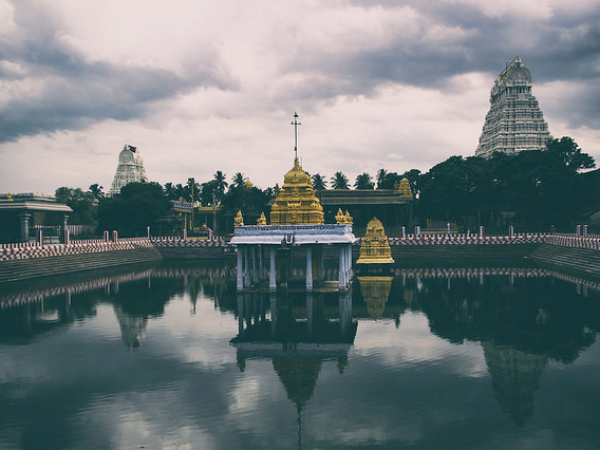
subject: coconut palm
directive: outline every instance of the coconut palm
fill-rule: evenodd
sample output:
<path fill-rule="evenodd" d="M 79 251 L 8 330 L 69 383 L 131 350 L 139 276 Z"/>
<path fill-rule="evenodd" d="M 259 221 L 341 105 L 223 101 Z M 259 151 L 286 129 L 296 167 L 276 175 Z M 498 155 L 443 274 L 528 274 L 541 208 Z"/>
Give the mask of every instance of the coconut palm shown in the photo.
<path fill-rule="evenodd" d="M 332 187 L 334 189 L 349 189 L 349 182 L 347 177 L 340 171 L 337 171 L 331 179 Z"/>
<path fill-rule="evenodd" d="M 326 190 L 327 181 L 318 173 L 312 176 L 312 180 L 313 188 L 318 191 Z"/>
<path fill-rule="evenodd" d="M 377 189 L 382 189 L 383 187 L 384 181 L 385 179 L 387 174 L 387 170 L 383 168 L 381 168 L 377 173 Z"/>
<path fill-rule="evenodd" d="M 228 186 L 228 182 L 226 180 L 226 175 L 221 171 L 217 171 L 214 175 L 212 182 L 215 190 L 215 196 L 218 201 L 222 200 L 225 190 Z"/>
<path fill-rule="evenodd" d="M 237 188 L 242 188 L 244 187 L 247 180 L 243 173 L 239 172 L 238 172 L 233 176 L 231 188 L 232 187 Z"/>
<path fill-rule="evenodd" d="M 365 172 L 357 176 L 355 181 L 354 186 L 357 189 L 363 190 L 370 189 L 374 189 L 374 184 L 372 180 L 372 176 Z"/>

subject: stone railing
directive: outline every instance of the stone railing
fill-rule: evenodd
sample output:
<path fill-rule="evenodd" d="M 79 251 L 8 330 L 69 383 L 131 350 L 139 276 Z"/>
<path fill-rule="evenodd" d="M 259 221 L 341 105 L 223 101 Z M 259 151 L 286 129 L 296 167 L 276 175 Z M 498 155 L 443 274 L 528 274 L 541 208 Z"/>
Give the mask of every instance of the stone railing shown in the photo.
<path fill-rule="evenodd" d="M 0 261 L 6 261 L 68 255 L 85 254 L 119 250 L 125 250 L 143 247 L 152 247 L 152 243 L 147 239 L 123 239 L 116 242 L 106 242 L 102 240 L 94 240 L 82 243 L 78 242 L 73 242 L 69 244 L 62 244 L 40 245 L 39 243 L 9 244 L 0 244 Z"/>
<path fill-rule="evenodd" d="M 547 237 L 545 242 L 552 245 L 575 248 L 587 248 L 596 250 L 600 250 L 600 236 L 596 235 L 592 235 L 585 237 L 580 237 L 573 235 L 559 234 L 555 234 Z"/>
<path fill-rule="evenodd" d="M 212 239 L 209 240 L 205 239 L 186 239 L 175 237 L 151 237 L 152 244 L 156 247 L 225 247 L 229 244 L 222 238 Z"/>
<path fill-rule="evenodd" d="M 528 233 L 526 234 L 515 234 L 511 236 L 487 236 L 460 234 L 444 234 L 416 235 L 412 234 L 405 237 L 393 237 L 389 238 L 390 245 L 402 246 L 443 245 L 493 245 L 516 244 L 544 243 L 549 235 L 544 233 Z"/>

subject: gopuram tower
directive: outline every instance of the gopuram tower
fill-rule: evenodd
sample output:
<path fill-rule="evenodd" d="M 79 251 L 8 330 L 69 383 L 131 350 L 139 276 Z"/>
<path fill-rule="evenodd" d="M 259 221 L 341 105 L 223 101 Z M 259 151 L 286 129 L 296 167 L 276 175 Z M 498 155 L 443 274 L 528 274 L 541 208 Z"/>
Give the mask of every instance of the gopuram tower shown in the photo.
<path fill-rule="evenodd" d="M 548 128 L 537 100 L 532 94 L 532 84 L 531 73 L 523 64 L 520 58 L 516 57 L 496 79 L 490 94 L 490 109 L 486 116 L 483 129 L 475 155 L 488 158 L 495 152 L 502 152 L 511 154 L 526 150 L 539 150 L 545 148 L 549 135 Z"/>
<path fill-rule="evenodd" d="M 108 195 L 112 197 L 112 196 L 120 193 L 122 187 L 133 182 L 147 182 L 143 161 L 136 147 L 125 145 L 119 156 L 117 169 Z"/>

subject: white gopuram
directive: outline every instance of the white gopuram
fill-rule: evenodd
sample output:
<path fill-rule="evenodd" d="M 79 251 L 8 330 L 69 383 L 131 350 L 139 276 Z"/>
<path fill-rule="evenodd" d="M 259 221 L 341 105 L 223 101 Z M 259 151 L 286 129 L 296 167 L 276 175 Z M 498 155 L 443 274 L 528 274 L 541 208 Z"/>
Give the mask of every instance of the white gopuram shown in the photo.
<path fill-rule="evenodd" d="M 137 182 L 147 182 L 147 179 L 142 158 L 136 147 L 125 145 L 119 156 L 117 169 L 108 195 L 112 196 L 120 193 L 122 187 L 130 183 Z"/>
<path fill-rule="evenodd" d="M 520 58 L 516 57 L 496 79 L 490 94 L 490 109 L 486 116 L 483 129 L 475 155 L 488 158 L 495 152 L 501 152 L 511 154 L 526 150 L 536 150 L 545 149 L 547 141 L 550 137 L 548 128 L 537 100 L 532 94 L 532 80 L 530 71 L 524 66 Z"/>

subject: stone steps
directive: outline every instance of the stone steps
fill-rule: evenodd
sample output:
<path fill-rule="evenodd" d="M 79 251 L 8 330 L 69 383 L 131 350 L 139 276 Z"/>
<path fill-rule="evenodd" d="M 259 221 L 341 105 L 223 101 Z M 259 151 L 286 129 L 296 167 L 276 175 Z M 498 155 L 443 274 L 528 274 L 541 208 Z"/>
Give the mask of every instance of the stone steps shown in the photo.
<path fill-rule="evenodd" d="M 150 261 L 161 260 L 163 256 L 154 248 L 142 247 L 130 250 L 120 250 L 104 252 L 73 255 L 66 255 L 41 258 L 6 261 L 0 262 L 0 283 L 18 281 L 35 278 L 83 271 Z"/>
<path fill-rule="evenodd" d="M 556 246 L 548 244 L 542 244 L 534 251 L 531 254 L 528 258 L 541 265 L 554 268 L 589 274 L 596 276 L 600 276 L 600 251 L 591 249 L 581 248 L 575 248 Z"/>

